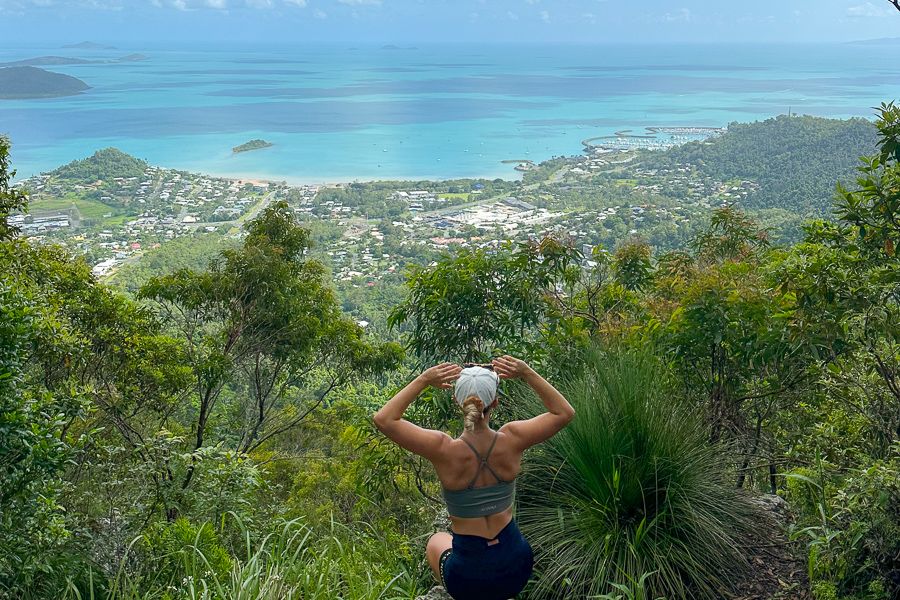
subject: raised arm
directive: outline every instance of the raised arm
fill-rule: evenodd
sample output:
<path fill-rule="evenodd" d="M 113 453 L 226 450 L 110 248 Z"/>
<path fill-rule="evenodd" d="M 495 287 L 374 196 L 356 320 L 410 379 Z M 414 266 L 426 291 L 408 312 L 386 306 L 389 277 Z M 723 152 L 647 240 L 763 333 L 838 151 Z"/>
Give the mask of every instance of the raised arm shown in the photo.
<path fill-rule="evenodd" d="M 402 447 L 429 460 L 433 461 L 442 454 L 445 444 L 450 442 L 450 437 L 443 432 L 422 428 L 402 418 L 411 403 L 430 385 L 443 389 L 449 389 L 462 369 L 454 363 L 444 363 L 428 369 L 402 389 L 375 414 L 373 419 L 376 427 L 390 439 Z"/>
<path fill-rule="evenodd" d="M 503 379 L 521 378 L 532 387 L 546 408 L 547 412 L 527 420 L 513 421 L 503 426 L 500 431 L 508 435 L 519 450 L 523 451 L 550 438 L 561 430 L 574 418 L 575 412 L 573 408 L 561 393 L 523 361 L 509 356 L 504 356 L 493 361 L 495 371 Z"/>

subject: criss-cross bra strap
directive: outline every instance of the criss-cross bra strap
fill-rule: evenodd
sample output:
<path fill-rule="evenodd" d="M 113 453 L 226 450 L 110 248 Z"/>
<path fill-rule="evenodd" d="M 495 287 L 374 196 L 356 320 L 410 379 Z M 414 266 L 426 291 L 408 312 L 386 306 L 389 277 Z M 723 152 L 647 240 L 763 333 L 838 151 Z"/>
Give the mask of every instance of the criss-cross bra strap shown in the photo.
<path fill-rule="evenodd" d="M 481 464 L 466 489 L 472 489 L 480 474 L 484 468 L 487 468 L 492 475 L 497 479 L 498 483 L 506 483 L 503 479 L 499 477 L 487 461 L 493 450 L 499 434 L 496 431 L 490 446 L 486 454 L 482 457 L 476 448 L 468 440 L 461 438 L 470 448 L 479 460 Z"/>

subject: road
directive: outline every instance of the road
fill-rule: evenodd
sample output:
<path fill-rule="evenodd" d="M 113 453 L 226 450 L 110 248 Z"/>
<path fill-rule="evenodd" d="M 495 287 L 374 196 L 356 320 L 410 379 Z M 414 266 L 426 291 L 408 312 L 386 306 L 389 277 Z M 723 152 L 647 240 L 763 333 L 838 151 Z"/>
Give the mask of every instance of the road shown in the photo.
<path fill-rule="evenodd" d="M 274 198 L 274 192 L 269 192 L 248 211 L 235 220 L 227 221 L 202 222 L 187 224 L 186 226 L 192 229 L 197 229 L 203 227 L 211 226 L 216 227 L 227 226 L 241 228 L 246 221 L 253 219 L 269 206 Z"/>
<path fill-rule="evenodd" d="M 237 219 L 230 221 L 199 223 L 189 224 L 185 225 L 190 229 L 195 230 L 201 227 L 212 226 L 219 227 L 223 225 L 240 228 L 244 222 L 255 217 L 271 203 L 274 198 L 274 193 L 271 192 L 267 194 L 248 211 Z M 142 249 L 133 253 L 121 263 L 107 273 L 103 278 L 105 280 L 112 278 L 121 267 L 127 265 L 135 263 L 141 259 L 145 250 Z M 179 224 L 187 213 L 187 208 L 183 207 L 179 214 L 177 220 Z"/>
<path fill-rule="evenodd" d="M 419 216 L 430 217 L 453 213 L 473 207 L 489 204 L 510 196 L 516 193 L 531 191 L 546 183 L 559 183 L 562 179 L 568 170 L 567 167 L 562 167 L 550 175 L 546 180 L 526 185 L 522 187 L 516 192 L 506 192 L 477 200 L 444 208 L 418 213 Z"/>

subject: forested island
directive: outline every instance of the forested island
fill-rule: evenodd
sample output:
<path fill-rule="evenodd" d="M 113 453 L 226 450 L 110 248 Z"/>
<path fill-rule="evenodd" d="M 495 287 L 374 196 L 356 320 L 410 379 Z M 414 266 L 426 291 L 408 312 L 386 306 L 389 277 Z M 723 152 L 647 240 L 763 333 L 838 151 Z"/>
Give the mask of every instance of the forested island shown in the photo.
<path fill-rule="evenodd" d="M 156 167 L 113 148 L 10 187 L 7 140 L 0 142 L 0 492 L 0 595 L 16 598 L 192 599 L 196 598 L 415 599 L 435 585 L 423 557 L 424 542 L 443 520 L 439 483 L 429 465 L 388 442 L 373 425 L 372 413 L 426 367 L 441 361 L 484 361 L 504 353 L 520 356 L 558 386 L 575 408 L 576 418 L 560 434 L 526 454 L 516 493 L 516 518 L 534 548 L 536 571 L 522 599 L 591 598 L 890 600 L 900 593 L 897 558 L 900 548 L 900 220 L 900 109 L 885 104 L 876 123 L 783 116 L 758 123 L 733 125 L 717 139 L 662 151 L 633 150 L 559 158 L 535 165 L 521 180 L 380 181 L 319 187 L 221 179 Z M 460 417 L 445 391 L 429 389 L 406 413 L 417 425 L 460 434 Z M 525 384 L 507 380 L 497 424 L 543 411 Z M 61 203 L 79 202 L 96 217 L 76 226 L 43 228 L 37 220 Z M 102 281 L 91 270 L 100 259 L 121 261 Z"/>
<path fill-rule="evenodd" d="M 233 153 L 238 153 L 262 149 L 273 146 L 273 144 L 261 139 L 254 139 L 232 148 Z"/>
<path fill-rule="evenodd" d="M 79 79 L 65 74 L 55 73 L 31 66 L 11 66 L 7 67 L 0 67 L 0 99 L 19 99 L 48 98 L 74 95 L 89 89 L 88 85 Z"/>

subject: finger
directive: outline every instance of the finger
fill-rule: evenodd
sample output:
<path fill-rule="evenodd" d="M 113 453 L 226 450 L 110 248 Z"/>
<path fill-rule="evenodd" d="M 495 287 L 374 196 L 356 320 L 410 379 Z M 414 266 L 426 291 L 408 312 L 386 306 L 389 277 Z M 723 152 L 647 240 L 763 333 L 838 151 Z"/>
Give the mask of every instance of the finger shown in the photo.
<path fill-rule="evenodd" d="M 495 368 L 500 368 L 509 370 L 515 368 L 515 363 L 510 362 L 502 359 L 498 359 L 494 364 Z"/>
<path fill-rule="evenodd" d="M 513 371 L 510 370 L 505 368 L 495 368 L 495 371 L 498 375 L 502 377 L 506 376 L 507 377 L 511 375 L 512 375 Z"/>

